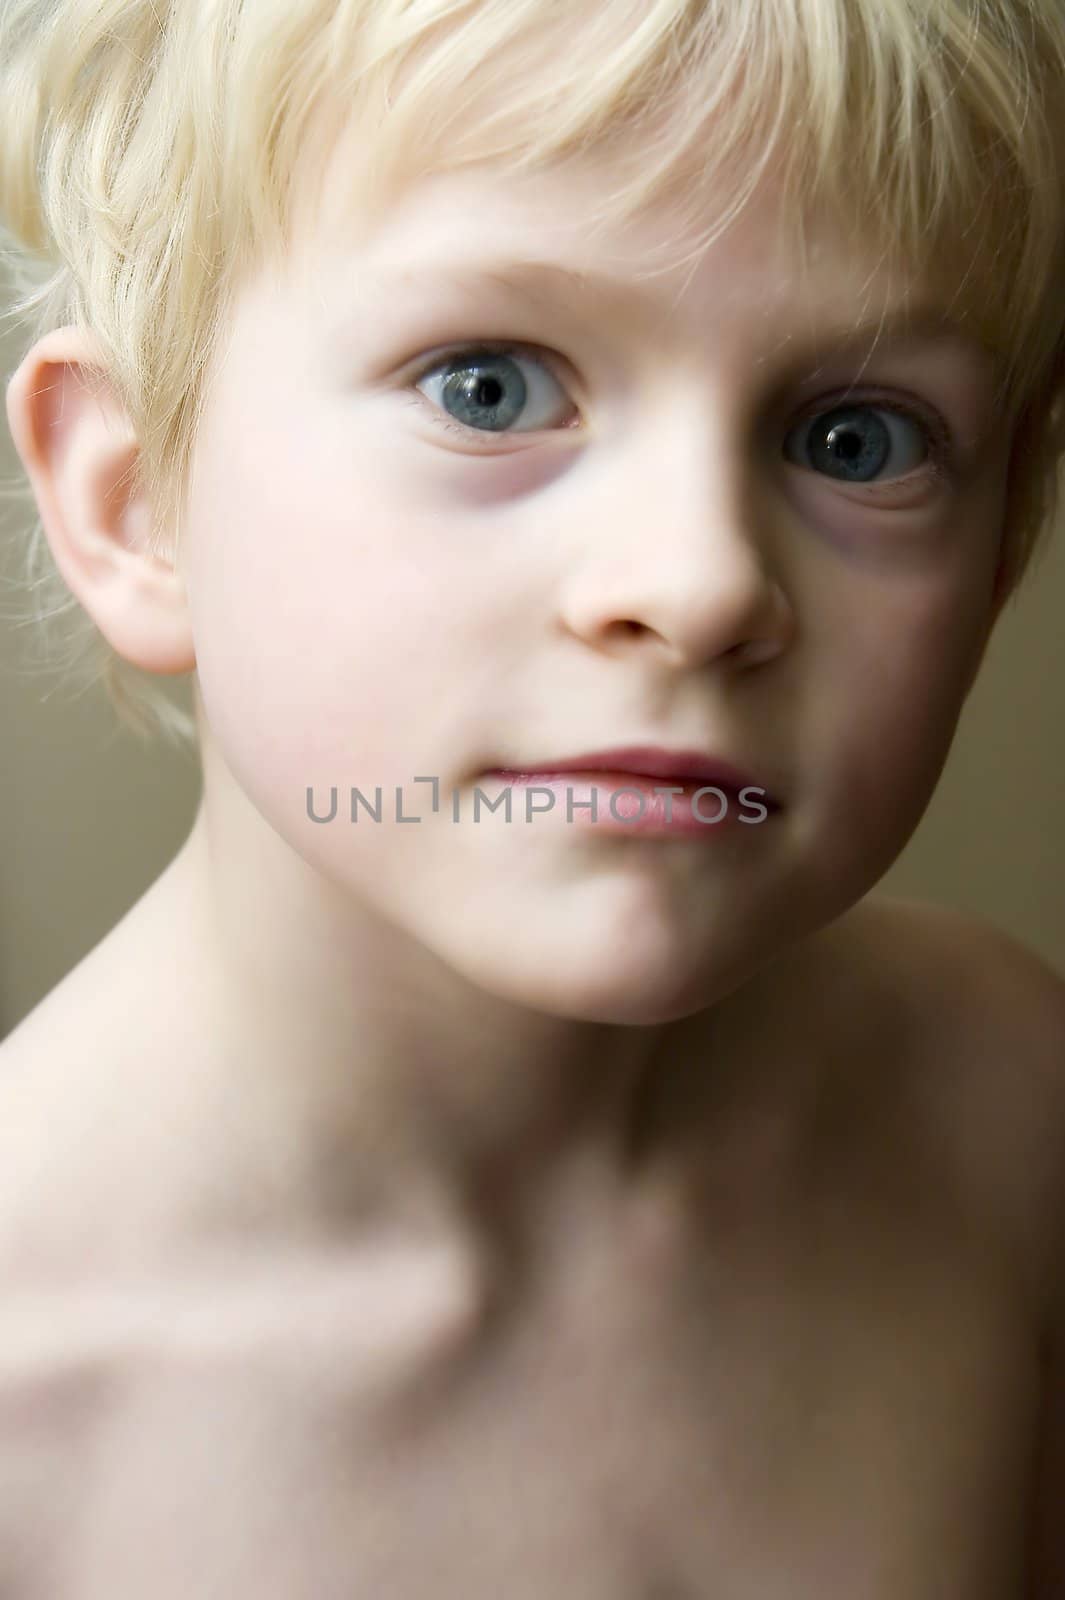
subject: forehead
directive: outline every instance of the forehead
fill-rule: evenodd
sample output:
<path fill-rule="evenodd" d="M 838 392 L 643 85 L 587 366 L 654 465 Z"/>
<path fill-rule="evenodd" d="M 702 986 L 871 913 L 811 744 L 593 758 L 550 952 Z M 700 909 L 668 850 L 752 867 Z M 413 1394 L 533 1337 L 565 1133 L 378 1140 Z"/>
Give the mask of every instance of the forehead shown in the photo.
<path fill-rule="evenodd" d="M 613 159 L 594 153 L 566 168 L 530 175 L 507 175 L 489 166 L 421 178 L 399 193 L 386 211 L 372 220 L 359 212 L 351 146 L 342 138 L 322 172 L 320 194 L 299 216 L 293 231 L 293 263 L 327 316 L 388 307 L 399 315 L 407 304 L 464 294 L 471 314 L 505 289 L 509 302 L 617 318 L 633 333 L 662 327 L 663 320 L 688 314 L 726 343 L 730 333 L 745 340 L 755 324 L 770 344 L 787 342 L 796 328 L 804 339 L 869 349 L 875 341 L 936 338 L 963 348 L 989 368 L 996 354 L 962 313 L 951 309 L 947 275 L 906 273 L 877 257 L 867 241 L 845 234 L 826 214 L 803 216 L 803 249 L 796 249 L 795 229 L 784 216 L 771 174 L 721 235 L 702 251 L 701 241 L 716 217 L 693 217 L 682 203 L 662 197 L 625 223 L 588 227 L 615 165 Z"/>
<path fill-rule="evenodd" d="M 422 173 L 393 198 L 385 214 L 371 219 L 359 204 L 362 168 L 353 129 L 342 135 L 320 173 L 320 190 L 298 213 L 293 230 L 293 245 L 308 244 L 318 251 L 358 252 L 368 265 L 375 257 L 410 263 L 438 250 L 450 260 L 480 252 L 570 262 L 576 271 L 611 262 L 621 277 L 676 273 L 713 219 L 705 215 L 692 217 L 679 198 L 662 197 L 646 205 L 637 219 L 591 227 L 607 188 L 622 181 L 633 157 L 620 142 L 558 167 L 533 174 L 513 174 L 489 162 L 457 172 Z M 771 175 L 729 229 L 719 253 L 747 267 L 763 261 L 770 272 L 787 263 L 789 228 Z M 872 260 L 845 263 L 829 223 L 807 217 L 805 231 L 816 255 L 854 271 L 875 269 Z M 310 188 L 300 191 L 310 200 Z"/>

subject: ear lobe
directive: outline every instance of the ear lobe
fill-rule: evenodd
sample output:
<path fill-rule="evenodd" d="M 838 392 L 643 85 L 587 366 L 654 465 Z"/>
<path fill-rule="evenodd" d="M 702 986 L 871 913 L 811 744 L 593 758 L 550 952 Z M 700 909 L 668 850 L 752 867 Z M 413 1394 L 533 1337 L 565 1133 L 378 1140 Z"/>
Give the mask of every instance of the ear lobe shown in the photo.
<path fill-rule="evenodd" d="M 108 386 L 97 346 L 78 329 L 61 329 L 45 337 L 29 352 L 7 387 L 7 412 L 12 438 L 32 486 L 43 528 L 57 565 L 67 585 L 113 648 L 124 658 L 147 672 L 168 675 L 194 670 L 195 659 L 184 583 L 172 565 L 149 552 L 150 508 L 134 488 L 132 472 L 139 448 L 124 410 Z"/>

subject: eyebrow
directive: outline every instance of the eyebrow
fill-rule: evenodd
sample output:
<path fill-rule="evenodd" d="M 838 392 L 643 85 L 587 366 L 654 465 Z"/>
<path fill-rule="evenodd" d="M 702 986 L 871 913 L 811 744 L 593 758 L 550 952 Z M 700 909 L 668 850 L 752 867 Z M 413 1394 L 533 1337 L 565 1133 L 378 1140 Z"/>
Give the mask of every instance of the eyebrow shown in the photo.
<path fill-rule="evenodd" d="M 436 286 L 446 293 L 457 291 L 477 302 L 491 284 L 541 310 L 556 307 L 560 298 L 583 312 L 603 297 L 648 301 L 658 298 L 653 288 L 645 288 L 637 278 L 599 268 L 581 271 L 546 260 L 508 258 L 470 263 L 419 264 L 406 268 L 394 266 L 380 271 L 380 282 L 393 294 L 398 286 L 422 293 Z M 832 322 L 822 326 L 811 318 L 808 340 L 804 335 L 803 344 L 862 349 L 911 343 L 954 343 L 994 362 L 999 355 L 961 320 L 930 299 L 918 299 L 914 304 L 889 306 L 881 315 L 854 323 Z"/>

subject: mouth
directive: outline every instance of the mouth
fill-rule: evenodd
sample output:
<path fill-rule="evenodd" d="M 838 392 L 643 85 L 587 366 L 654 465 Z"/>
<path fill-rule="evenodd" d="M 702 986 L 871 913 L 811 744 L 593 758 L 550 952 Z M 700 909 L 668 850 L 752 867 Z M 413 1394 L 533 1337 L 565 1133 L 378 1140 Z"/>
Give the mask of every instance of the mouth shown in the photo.
<path fill-rule="evenodd" d="M 600 834 L 637 836 L 641 839 L 710 840 L 717 838 L 757 837 L 761 831 L 756 824 L 770 821 L 781 809 L 757 784 L 735 786 L 731 780 L 714 783 L 681 772 L 648 775 L 621 768 L 545 767 L 495 770 L 485 776 L 522 795 L 526 823 L 532 822 L 535 814 L 552 812 L 580 830 L 590 827 Z"/>
<path fill-rule="evenodd" d="M 652 779 L 659 786 L 678 787 L 690 792 L 703 788 L 718 789 L 731 799 L 742 799 L 746 796 L 773 811 L 780 810 L 780 802 L 754 775 L 728 760 L 690 750 L 672 751 L 654 747 L 629 747 L 540 763 L 524 763 L 519 767 L 494 769 L 490 775 L 503 778 L 509 782 L 531 783 L 573 778 L 602 785 L 622 786 L 635 780 L 643 780 L 642 788 Z"/>
<path fill-rule="evenodd" d="M 738 789 L 727 783 L 709 783 L 701 778 L 692 778 L 679 774 L 649 776 L 619 769 L 610 771 L 561 769 L 521 770 L 494 769 L 486 775 L 514 787 L 568 785 L 578 788 L 593 787 L 603 791 L 634 791 L 642 794 L 649 800 L 660 795 L 661 791 L 673 791 L 689 802 L 702 791 L 724 796 L 730 805 L 759 805 L 774 814 L 781 809 L 779 803 L 757 785 L 745 785 Z"/>

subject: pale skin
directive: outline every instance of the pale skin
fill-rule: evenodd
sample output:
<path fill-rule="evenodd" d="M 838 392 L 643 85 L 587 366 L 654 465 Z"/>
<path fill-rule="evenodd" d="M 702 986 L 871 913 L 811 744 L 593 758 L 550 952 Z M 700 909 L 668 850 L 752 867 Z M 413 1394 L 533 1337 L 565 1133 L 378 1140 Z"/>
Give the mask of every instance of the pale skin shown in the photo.
<path fill-rule="evenodd" d="M 353 246 L 327 206 L 302 216 L 286 281 L 247 284 L 199 442 L 185 545 L 171 565 L 144 552 L 145 507 L 113 493 L 136 445 L 117 406 L 93 404 L 72 376 L 94 358 L 86 335 L 61 329 L 32 350 L 8 388 L 8 418 L 63 576 L 116 650 L 153 673 L 196 672 L 204 797 L 186 847 L 127 917 L 4 1044 L 0 1129 L 0 1588 L 18 1600 L 233 1593 L 277 1597 L 823 1597 L 996 1600 L 1065 1595 L 1060 1369 L 1065 1138 L 1065 984 L 1015 941 L 963 916 L 869 897 L 926 807 L 993 624 L 1010 443 L 997 434 L 987 353 L 964 342 L 913 341 L 855 355 L 830 330 L 869 312 L 870 263 L 844 260 L 826 237 L 806 299 L 771 245 L 772 203 L 754 208 L 691 274 L 634 280 L 677 221 L 662 210 L 587 251 L 581 223 L 604 173 L 499 186 L 487 175 L 431 180 Z M 416 773 L 467 794 L 489 769 L 632 742 L 698 746 L 746 765 L 783 805 L 737 843 L 579 834 L 559 818 L 475 828 L 429 812 Z M 843 482 L 781 453 L 802 419 L 827 410 L 862 371 L 855 395 L 915 397 L 944 417 L 959 443 L 954 479 L 930 480 L 917 424 L 896 415 L 882 488 Z M 433 427 L 429 357 L 488 339 L 518 345 L 534 420 L 479 438 Z M 536 300 L 453 285 L 490 256 L 550 261 L 619 278 L 579 307 L 542 282 Z M 306 815 L 306 786 L 403 786 L 419 826 L 315 826 Z"/>

